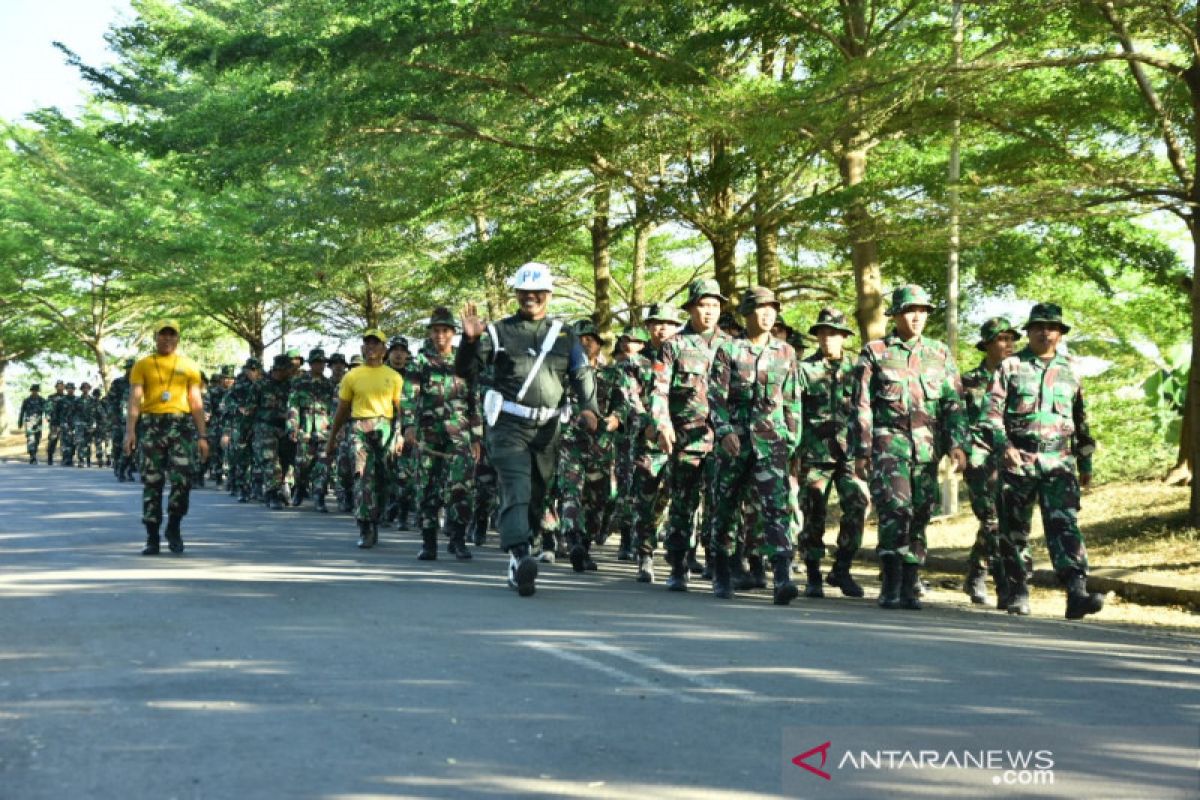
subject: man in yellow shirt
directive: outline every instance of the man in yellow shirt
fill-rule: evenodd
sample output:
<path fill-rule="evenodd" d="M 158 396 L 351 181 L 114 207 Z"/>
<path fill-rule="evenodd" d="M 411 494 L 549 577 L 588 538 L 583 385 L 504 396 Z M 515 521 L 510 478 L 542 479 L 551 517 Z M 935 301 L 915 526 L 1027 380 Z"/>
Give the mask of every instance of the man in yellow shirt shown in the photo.
<path fill-rule="evenodd" d="M 399 373 L 384 364 L 386 335 L 378 329 L 369 329 L 363 332 L 362 354 L 366 362 L 347 373 L 340 383 L 338 392 L 339 402 L 325 450 L 326 461 L 333 457 L 338 434 L 347 422 L 351 421 L 350 442 L 354 467 L 354 491 L 355 513 L 360 533 L 358 547 L 366 549 L 374 546 L 377 541 L 382 499 L 386 496 L 387 469 L 386 456 L 390 451 L 402 449 L 403 438 L 395 435 L 399 420 L 403 380 Z"/>
<path fill-rule="evenodd" d="M 170 479 L 171 488 L 167 506 L 168 521 L 165 533 L 171 552 L 181 553 L 184 547 L 180 529 L 181 521 L 187 512 L 194 467 L 208 458 L 208 446 L 199 367 L 191 359 L 177 353 L 181 328 L 175 320 L 164 320 L 155 325 L 155 354 L 139 360 L 130 372 L 130 393 L 123 451 L 129 457 L 139 445 L 138 423 L 141 419 L 140 453 L 143 490 L 143 518 L 147 536 L 142 555 L 159 554 L 163 486 Z"/>

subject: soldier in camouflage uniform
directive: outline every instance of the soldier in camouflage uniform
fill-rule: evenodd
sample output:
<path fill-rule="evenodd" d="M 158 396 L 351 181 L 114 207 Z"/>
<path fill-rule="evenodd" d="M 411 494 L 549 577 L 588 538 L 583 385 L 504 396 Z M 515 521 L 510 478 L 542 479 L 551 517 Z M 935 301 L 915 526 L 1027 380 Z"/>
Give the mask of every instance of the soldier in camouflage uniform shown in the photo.
<path fill-rule="evenodd" d="M 807 575 L 805 594 L 809 597 L 823 597 L 819 562 L 825 554 L 824 538 L 830 491 L 837 490 L 841 514 L 834 567 L 827 577 L 829 585 L 839 588 L 844 596 L 863 597 L 864 592 L 851 575 L 851 563 L 861 544 L 869 499 L 867 485 L 855 475 L 849 460 L 847 441 L 852 417 L 854 384 L 854 360 L 844 349 L 844 340 L 853 334 L 843 313 L 833 308 L 823 308 L 809 333 L 817 338 L 820 350 L 800 362 L 800 382 L 804 411 L 802 447 L 802 479 L 804 527 L 798 545 L 803 550 Z"/>
<path fill-rule="evenodd" d="M 111 465 L 108 458 L 108 425 L 106 405 L 100 388 L 95 388 L 91 394 L 94 400 L 93 409 L 93 420 L 91 437 L 94 444 L 96 459 L 96 466 L 100 468 Z"/>
<path fill-rule="evenodd" d="M 254 357 L 248 358 L 229 393 L 223 398 L 220 413 L 220 422 L 222 429 L 222 445 L 228 455 L 228 486 L 231 495 L 237 494 L 241 503 L 249 502 L 252 486 L 252 471 L 254 422 L 252 402 L 255 384 L 261 379 L 262 363 Z"/>
<path fill-rule="evenodd" d="M 325 486 L 317 487 L 313 479 L 316 467 L 324 451 L 329 432 L 331 403 L 335 395 L 334 385 L 325 375 L 326 357 L 323 348 L 313 348 L 308 355 L 309 371 L 301 374 L 293 381 L 288 403 L 287 437 L 294 443 L 296 451 L 296 488 L 292 501 L 292 506 L 299 506 L 308 494 L 312 493 L 317 511 L 325 510 Z"/>
<path fill-rule="evenodd" d="M 330 463 L 322 457 L 314 465 L 311 478 L 315 507 L 319 512 L 328 513 L 326 501 L 332 469 Z M 337 394 L 341 381 L 347 370 L 347 363 L 343 353 L 334 353 L 329 356 L 328 362 L 331 373 L 329 380 L 330 392 L 327 408 L 327 418 L 331 421 L 336 411 L 338 399 Z M 344 467 L 346 475 L 342 475 L 343 466 L 340 457 L 335 467 L 338 472 L 339 484 L 336 494 L 340 506 L 342 496 L 349 491 L 353 476 L 351 468 L 347 463 Z M 337 443 L 337 453 L 342 453 L 341 443 Z M 327 432 L 325 443 L 329 443 Z"/>
<path fill-rule="evenodd" d="M 66 397 L 64 381 L 58 380 L 55 385 L 55 392 L 47 400 L 47 422 L 49 429 L 47 441 L 47 465 L 53 465 L 55 455 L 61 436 L 61 412 L 58 408 Z"/>
<path fill-rule="evenodd" d="M 60 466 L 73 466 L 75 450 L 74 441 L 73 422 L 78 402 L 75 392 L 76 387 L 74 382 L 67 382 L 64 394 L 54 407 L 53 412 L 57 414 L 57 425 L 61 439 L 62 457 Z M 52 416 L 52 428 L 55 422 Z"/>
<path fill-rule="evenodd" d="M 878 601 L 881 608 L 922 608 L 918 595 L 919 568 L 926 556 L 926 527 L 940 498 L 937 469 L 942 455 L 949 454 L 960 472 L 965 465 L 965 421 L 961 400 L 961 384 L 953 358 L 946 345 L 921 335 L 933 306 L 926 291 L 917 285 L 895 288 L 889 308 L 895 327 L 885 338 L 865 344 L 856 367 L 853 417 L 848 443 L 859 479 L 868 480 L 878 517 L 878 551 L 883 567 L 883 584 Z"/>
<path fill-rule="evenodd" d="M 98 413 L 99 400 L 93 396 L 91 384 L 84 381 L 80 386 L 80 394 L 75 403 L 71 420 L 72 440 L 75 466 L 79 468 L 90 467 L 92 464 L 94 435 Z"/>
<path fill-rule="evenodd" d="M 410 514 L 419 514 L 418 472 L 419 468 L 419 458 L 415 451 L 406 450 L 388 455 L 389 482 L 386 502 L 385 521 L 396 523 L 398 529 L 407 530 L 410 526 Z M 402 408 L 411 410 L 413 385 L 408 374 L 411 357 L 407 338 L 397 334 L 389 340 L 385 363 L 403 377 L 404 381 Z"/>
<path fill-rule="evenodd" d="M 40 384 L 32 384 L 30 388 L 30 395 L 22 402 L 18 417 L 18 429 L 24 429 L 27 449 L 30 464 L 37 464 L 37 454 L 42 433 L 43 424 L 49 405 L 46 399 L 40 395 Z"/>
<path fill-rule="evenodd" d="M 985 604 L 989 601 L 986 582 L 989 570 L 997 587 L 998 609 L 1007 608 L 1006 588 L 999 548 L 999 522 L 997 512 L 999 490 L 999 469 L 1002 452 L 992 448 L 989 434 L 985 427 L 992 381 L 1001 363 L 1012 354 L 1013 343 L 1021 337 L 1006 318 L 997 317 L 987 320 L 981 327 L 980 339 L 975 346 L 986 354 L 980 364 L 962 375 L 964 404 L 968 428 L 966 482 L 970 491 L 971 507 L 979 523 L 976 539 L 969 555 L 969 570 L 963 588 L 974 604 Z"/>
<path fill-rule="evenodd" d="M 353 438 L 348 427 L 343 430 L 337 445 L 336 471 L 339 490 L 339 511 L 354 512 L 355 506 L 354 495 L 355 473 L 356 468 L 353 444 Z M 395 462 L 394 452 L 390 455 L 385 454 L 385 467 L 389 472 L 389 480 L 386 489 L 387 497 L 392 497 L 391 480 L 393 475 L 389 465 Z M 364 363 L 362 354 L 354 353 L 347 364 L 347 374 Z"/>
<path fill-rule="evenodd" d="M 471 521 L 469 525 L 472 542 L 478 546 L 486 542 L 487 533 L 493 516 L 499 508 L 498 483 L 498 476 L 485 447 L 481 449 L 473 471 L 474 497 Z M 485 393 L 493 388 L 492 368 L 488 365 L 480 369 L 473 387 L 476 398 L 476 407 L 481 409 Z"/>
<path fill-rule="evenodd" d="M 222 365 L 219 370 L 215 381 L 208 389 L 206 400 L 206 408 L 210 411 L 208 433 L 210 454 L 208 464 L 209 473 L 217 488 L 223 488 L 225 475 L 225 453 L 221 443 L 224 432 L 222 423 L 223 417 L 222 408 L 224 399 L 232 389 L 235 379 L 233 365 Z"/>
<path fill-rule="evenodd" d="M 386 463 L 387 455 L 402 446 L 403 438 L 396 434 L 400 419 L 403 379 L 395 370 L 383 364 L 386 337 L 379 329 L 369 329 L 363 332 L 362 349 L 367 361 L 350 371 L 342 380 L 339 387 L 339 402 L 324 455 L 327 460 L 332 458 L 338 435 L 348 422 L 351 426 L 349 435 L 354 461 L 354 487 L 355 515 L 359 530 L 358 548 L 372 548 L 378 542 L 378 527 L 386 500 L 386 485 L 389 479 Z"/>
<path fill-rule="evenodd" d="M 1032 571 L 1032 558 L 1028 546 L 1033 504 L 1039 503 L 1047 546 L 1055 572 L 1067 591 L 1066 619 L 1078 619 L 1103 609 L 1103 595 L 1087 592 L 1088 559 L 1084 539 L 1077 522 L 1081 488 L 1090 484 L 1095 443 L 1090 433 L 1080 379 L 1071 357 L 1057 353 L 1058 343 L 1071 328 L 1064 323 L 1060 306 L 1041 302 L 1033 307 L 1025 329 L 1029 338 L 1026 348 L 1002 363 L 991 384 L 987 423 L 995 450 L 1003 452 L 1001 548 L 1008 591 L 1008 613 L 1026 615 L 1030 613 L 1027 580 Z"/>
<path fill-rule="evenodd" d="M 671 570 L 666 586 L 669 591 L 686 591 L 689 567 L 686 554 L 695 546 L 695 515 L 706 494 L 706 463 L 712 454 L 714 439 L 709 419 L 708 376 L 716 350 L 731 338 L 717 327 L 721 304 L 727 301 L 715 280 L 701 279 L 692 282 L 684 308 L 689 314 L 690 322 L 664 345 L 654 364 L 654 380 L 650 411 L 661 451 L 670 454 L 670 505 L 665 546 Z"/>
<path fill-rule="evenodd" d="M 254 384 L 249 403 L 253 410 L 254 422 L 254 458 L 263 476 L 264 499 L 271 510 L 282 510 L 284 502 L 284 449 L 285 445 L 288 401 L 291 385 L 292 359 L 285 354 L 275 356 L 268 377 Z"/>
<path fill-rule="evenodd" d="M 446 307 L 435 308 L 429 319 L 427 344 L 406 367 L 403 408 L 405 449 L 411 451 L 417 466 L 417 493 L 422 546 L 418 560 L 436 560 L 440 512 L 444 511 L 444 529 L 449 540 L 447 550 L 459 560 L 468 560 L 473 557 L 464 540 L 472 509 L 471 479 L 483 438 L 483 421 L 476 404 L 476 394 L 469 382 L 455 374 L 453 337 L 460 330 L 458 320 Z"/>
<path fill-rule="evenodd" d="M 653 433 L 653 425 L 649 410 L 654 383 L 653 367 L 667 341 L 675 335 L 680 324 L 678 311 L 663 304 L 653 304 L 647 312 L 646 324 L 650 340 L 640 354 L 629 359 L 624 365 L 627 379 L 631 384 L 627 397 L 632 407 L 624 415 L 631 419 L 630 434 L 633 441 L 634 464 L 630 502 L 632 509 L 631 527 L 633 538 L 632 546 L 638 562 L 637 581 L 654 583 L 653 556 L 659 541 L 659 531 L 663 524 L 670 495 L 664 488 L 669 484 L 670 467 L 668 454 L 662 451 Z"/>
<path fill-rule="evenodd" d="M 625 329 L 614 347 L 614 366 L 621 371 L 628 407 L 618 411 L 625 414 L 622 427 L 617 431 L 615 473 L 617 498 L 609 530 L 616 529 L 620 535 L 616 560 L 627 561 L 634 559 L 632 537 L 634 484 L 634 465 L 637 443 L 636 438 L 640 430 L 640 416 L 632 413 L 634 400 L 640 400 L 640 385 L 636 378 L 637 365 L 644 349 L 650 342 L 649 333 L 641 326 L 630 326 Z"/>
<path fill-rule="evenodd" d="M 789 484 L 790 462 L 801 440 L 801 406 L 795 354 L 791 346 L 772 337 L 770 332 L 781 306 L 771 290 L 756 286 L 745 290 L 738 310 L 746 320 L 746 338 L 728 339 L 718 346 L 711 365 L 708 397 L 715 437 L 718 442 L 716 480 L 711 496 L 714 500 L 712 587 L 715 597 L 733 598 L 731 561 L 737 541 L 745 542 L 747 531 L 738 521 L 741 506 L 750 505 L 763 528 L 762 554 L 771 562 L 774 572 L 774 604 L 787 606 L 799 593 L 791 578 L 792 545 L 790 533 Z"/>
<path fill-rule="evenodd" d="M 132 480 L 133 458 L 124 454 L 122 444 L 125 431 L 126 411 L 130 391 L 129 374 L 135 362 L 134 359 L 126 359 L 124 363 L 124 373 L 111 383 L 104 401 L 110 440 L 114 473 L 120 483 Z"/>

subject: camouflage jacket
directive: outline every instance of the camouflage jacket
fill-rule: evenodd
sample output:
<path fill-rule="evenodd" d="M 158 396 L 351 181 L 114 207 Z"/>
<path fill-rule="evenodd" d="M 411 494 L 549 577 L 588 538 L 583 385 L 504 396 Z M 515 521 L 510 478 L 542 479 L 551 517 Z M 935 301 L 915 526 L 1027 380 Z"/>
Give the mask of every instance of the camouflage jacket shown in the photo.
<path fill-rule="evenodd" d="M 964 410 L 967 428 L 967 450 L 969 454 L 977 455 L 993 451 L 992 442 L 993 433 L 985 427 L 989 404 L 991 383 L 996 371 L 989 369 L 985 358 L 978 366 L 962 375 Z"/>
<path fill-rule="evenodd" d="M 404 372 L 405 383 L 402 416 L 404 427 L 416 426 L 420 438 L 445 435 L 453 440 L 482 438 L 483 432 L 483 421 L 480 414 L 477 394 L 469 381 L 456 375 L 453 356 L 443 356 L 428 346 L 411 359 Z"/>
<path fill-rule="evenodd" d="M 819 352 L 799 362 L 799 384 L 802 395 L 803 413 L 803 429 L 801 451 L 802 462 L 806 464 L 836 464 L 846 462 L 849 453 L 848 438 L 853 409 L 854 363 L 850 355 L 845 352 L 837 362 L 828 360 Z"/>
<path fill-rule="evenodd" d="M 104 402 L 109 424 L 115 427 L 124 428 L 127 415 L 127 406 L 131 387 L 128 378 L 123 375 L 114 380 L 110 385 L 108 393 L 105 395 Z"/>
<path fill-rule="evenodd" d="M 222 400 L 219 416 L 222 432 L 232 435 L 235 431 L 244 436 L 248 435 L 254 420 L 254 413 L 253 396 L 256 383 L 242 374 L 237 377 L 233 386 Z"/>
<path fill-rule="evenodd" d="M 278 429 L 282 432 L 286 426 L 288 411 L 288 399 L 293 381 L 289 379 L 277 381 L 268 376 L 254 383 L 249 402 L 253 410 L 255 425 L 267 425 Z"/>
<path fill-rule="evenodd" d="M 631 401 L 633 384 L 620 363 L 607 363 L 593 366 L 596 400 L 599 410 L 600 425 L 595 433 L 587 432 L 575 424 L 563 428 L 563 446 L 578 448 L 579 452 L 588 454 L 592 459 L 605 459 L 614 454 L 618 438 L 627 435 L 631 423 L 636 423 L 638 417 L 630 412 L 634 405 Z M 619 427 L 613 431 L 607 431 L 605 419 L 614 414 L 618 419 Z M 579 413 L 579 406 L 571 392 L 572 419 Z"/>
<path fill-rule="evenodd" d="M 60 426 L 64 420 L 64 415 L 71 400 L 74 399 L 64 394 L 56 394 L 51 395 L 48 399 L 48 410 L 47 414 L 49 423 L 53 427 Z"/>
<path fill-rule="evenodd" d="M 853 403 L 854 413 L 847 442 L 854 458 L 865 458 L 884 453 L 919 463 L 936 462 L 953 447 L 964 447 L 966 428 L 961 399 L 961 384 L 953 358 L 944 344 L 925 337 L 918 337 L 905 343 L 894 331 L 883 339 L 869 342 L 862 350 L 856 369 Z"/>
<path fill-rule="evenodd" d="M 72 427 L 90 429 L 96 426 L 101 420 L 102 408 L 100 401 L 89 395 L 77 397 L 72 411 L 70 420 Z"/>
<path fill-rule="evenodd" d="M 18 420 L 18 427 L 30 426 L 34 428 L 40 428 L 48 408 L 48 400 L 42 396 L 34 397 L 30 395 L 23 401 L 19 411 Z"/>
<path fill-rule="evenodd" d="M 1047 360 L 1040 359 L 1027 349 L 1003 361 L 992 380 L 986 420 L 993 446 L 998 450 L 1005 445 L 1019 450 L 1023 461 L 1022 473 L 1028 475 L 1064 468 L 1074 471 L 1077 459 L 1079 473 L 1091 474 L 1095 441 L 1090 432 L 1080 380 L 1071 357 L 1058 354 Z"/>
<path fill-rule="evenodd" d="M 664 344 L 653 366 L 654 381 L 650 399 L 650 414 L 654 425 L 660 429 L 670 426 L 674 428 L 677 450 L 705 453 L 712 451 L 714 438 L 709 419 L 709 374 L 716 351 L 732 338 L 718 329 L 709 335 L 708 341 L 693 329 L 689 323 Z"/>
<path fill-rule="evenodd" d="M 316 377 L 310 372 L 305 372 L 292 381 L 287 403 L 287 418 L 286 429 L 289 434 L 294 433 L 306 439 L 315 437 L 323 441 L 327 437 L 331 423 L 330 408 L 331 402 L 336 402 L 336 393 L 334 385 L 328 377 Z"/>
<path fill-rule="evenodd" d="M 204 407 L 206 414 L 208 436 L 219 435 L 222 400 L 227 393 L 220 385 L 212 384 L 204 394 Z"/>
<path fill-rule="evenodd" d="M 726 339 L 717 349 L 710 369 L 709 402 L 712 426 L 718 441 L 730 433 L 749 438 L 749 446 L 782 441 L 786 443 L 789 457 L 800 445 L 802 412 L 794 348 L 785 342 L 769 337 L 765 345 L 755 345 L 744 339 Z"/>

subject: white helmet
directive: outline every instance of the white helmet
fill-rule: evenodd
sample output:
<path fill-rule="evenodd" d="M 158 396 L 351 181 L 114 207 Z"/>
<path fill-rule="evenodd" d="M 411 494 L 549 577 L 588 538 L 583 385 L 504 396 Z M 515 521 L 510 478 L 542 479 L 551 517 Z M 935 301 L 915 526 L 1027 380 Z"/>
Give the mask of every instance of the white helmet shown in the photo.
<path fill-rule="evenodd" d="M 514 275 L 508 282 L 513 291 L 553 291 L 553 277 L 549 266 L 539 262 L 528 262 L 520 267 Z"/>

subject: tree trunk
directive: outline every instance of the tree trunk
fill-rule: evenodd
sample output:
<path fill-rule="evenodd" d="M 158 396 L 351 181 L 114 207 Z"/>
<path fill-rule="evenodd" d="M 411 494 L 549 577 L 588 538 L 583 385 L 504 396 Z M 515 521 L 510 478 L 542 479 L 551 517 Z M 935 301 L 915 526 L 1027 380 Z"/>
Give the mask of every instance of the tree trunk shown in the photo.
<path fill-rule="evenodd" d="M 594 304 L 593 321 L 603 337 L 607 335 L 612 325 L 612 314 L 610 293 L 611 287 L 611 258 L 610 245 L 612 233 L 610 226 L 611 187 L 607 182 L 599 181 L 593 191 L 593 216 L 590 230 L 591 234 L 594 293 Z"/>
<path fill-rule="evenodd" d="M 707 235 L 713 250 L 714 269 L 716 278 L 724 295 L 732 300 L 737 290 L 736 248 L 738 240 L 736 235 L 715 232 Z"/>
<path fill-rule="evenodd" d="M 723 294 L 732 299 L 737 288 L 736 249 L 739 236 L 733 224 L 736 200 L 732 182 L 732 166 L 728 152 L 729 140 L 721 135 L 712 136 L 711 145 L 710 179 L 713 189 L 710 201 L 711 221 L 706 235 L 713 248 L 715 276 Z"/>
<path fill-rule="evenodd" d="M 1181 434 L 1181 445 L 1187 446 L 1188 468 L 1194 468 L 1200 457 L 1200 425 L 1193 424 L 1200 410 L 1200 272 L 1196 271 L 1200 266 L 1200 224 L 1193 212 L 1189 219 L 1189 229 L 1193 244 L 1193 277 L 1190 296 L 1191 304 L 1192 351 L 1184 420 L 1185 424 Z M 1192 479 L 1191 486 L 1188 520 L 1191 527 L 1200 527 L 1200 481 Z M 1194 421 L 1190 426 L 1186 424 L 1189 417 Z"/>
<path fill-rule="evenodd" d="M 770 200 L 767 190 L 770 174 L 766 167 L 760 166 L 756 169 L 755 223 L 755 247 L 758 285 L 768 288 L 775 292 L 780 282 L 779 249 L 779 226 L 768 207 Z"/>
<path fill-rule="evenodd" d="M 9 428 L 9 418 L 7 406 L 6 387 L 6 371 L 10 362 L 7 360 L 0 360 L 0 433 L 6 433 Z M 45 396 L 50 396 L 48 391 Z"/>
<path fill-rule="evenodd" d="M 885 332 L 881 270 L 875 230 L 875 222 L 863 199 L 857 197 L 852 200 L 846 215 L 848 235 L 855 280 L 856 296 L 856 316 L 863 342 L 881 338 Z M 866 150 L 855 146 L 856 138 L 845 143 L 845 148 L 839 159 L 839 165 L 844 185 L 851 189 L 861 184 L 866 176 Z"/>
<path fill-rule="evenodd" d="M 635 230 L 629 302 L 629 325 L 640 325 L 643 319 L 643 310 L 646 304 L 645 291 L 645 276 L 649 244 L 653 231 L 653 226 L 649 219 L 643 215 L 644 205 L 640 197 L 636 202 L 637 220 L 635 224 Z"/>

